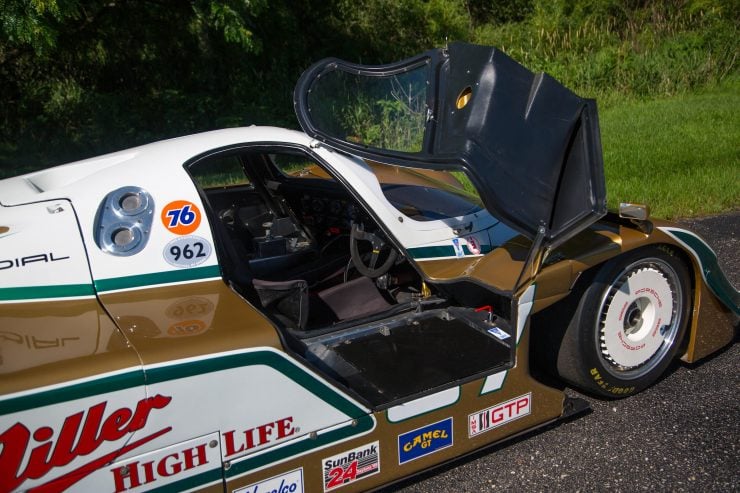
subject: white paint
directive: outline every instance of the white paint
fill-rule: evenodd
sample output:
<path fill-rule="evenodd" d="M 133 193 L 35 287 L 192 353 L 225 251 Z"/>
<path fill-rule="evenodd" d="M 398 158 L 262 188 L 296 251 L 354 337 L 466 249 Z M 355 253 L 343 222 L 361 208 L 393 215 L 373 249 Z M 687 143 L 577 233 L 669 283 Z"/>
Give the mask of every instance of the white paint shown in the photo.
<path fill-rule="evenodd" d="M 457 402 L 460 397 L 460 388 L 459 386 L 416 399 L 400 405 L 391 407 L 387 411 L 387 419 L 394 423 L 402 421 L 439 409 L 449 406 Z"/>
<path fill-rule="evenodd" d="M 502 388 L 505 379 L 507 375 L 508 371 L 502 371 L 491 375 L 487 376 L 485 380 L 482 388 L 480 393 L 484 394 L 499 390 Z"/>
<path fill-rule="evenodd" d="M 518 301 L 517 331 L 517 335 L 516 342 L 519 343 L 521 337 L 527 322 L 534 303 L 536 285 L 532 283 Z"/>
<path fill-rule="evenodd" d="M 517 308 L 517 330 L 516 341 L 518 346 L 518 344 L 522 335 L 534 303 L 536 288 L 536 284 L 532 283 L 526 290 L 523 295 L 519 298 Z M 508 373 L 508 370 L 487 376 L 481 389 L 481 395 L 499 390 L 501 389 Z"/>
<path fill-rule="evenodd" d="M 173 201 L 184 200 L 194 203 L 203 215 L 199 227 L 188 234 L 199 236 L 214 244 L 204 206 L 193 182 L 183 167 L 187 161 L 210 150 L 238 144 L 273 142 L 310 147 L 311 139 L 301 132 L 271 127 L 248 127 L 219 130 L 158 142 L 103 156 L 0 181 L 0 204 L 11 205 L 62 199 L 71 201 L 77 212 L 93 278 L 99 280 L 181 270 L 167 262 L 162 254 L 169 242 L 177 237 L 162 224 L 161 215 L 163 207 Z M 404 248 L 450 244 L 452 239 L 458 239 L 454 229 L 462 229 L 467 236 L 479 234 L 478 240 L 484 244 L 498 233 L 487 231 L 499 222 L 485 210 L 462 217 L 431 221 L 417 221 L 404 215 L 387 200 L 373 171 L 364 161 L 320 146 L 311 148 L 326 162 L 331 171 L 338 174 L 379 218 Z M 148 191 L 154 202 L 153 224 L 146 247 L 139 253 L 129 256 L 115 256 L 102 251 L 95 242 L 95 216 L 106 195 L 123 186 L 134 186 Z M 59 230 L 54 241 L 66 243 L 73 228 L 69 225 Z M 40 232 L 27 235 L 28 241 L 36 244 L 48 236 Z M 201 266 L 217 266 L 217 256 L 211 255 Z M 459 238 L 460 246 L 467 244 L 463 238 Z"/>
<path fill-rule="evenodd" d="M 101 492 L 112 491 L 119 493 L 125 491 L 137 493 L 163 487 L 194 476 L 216 470 L 221 471 L 221 459 L 218 446 L 219 440 L 218 432 L 206 435 L 154 451 L 117 461 L 98 470 L 75 485 L 73 489 L 77 491 Z M 200 488 L 221 483 L 221 479 L 200 484 Z"/>
<path fill-rule="evenodd" d="M 299 468 L 284 474 L 279 475 L 248 486 L 232 491 L 234 493 L 303 493 L 304 489 L 303 476 L 303 468 Z"/>
<path fill-rule="evenodd" d="M 73 208 L 68 201 L 57 200 L 14 207 L 0 207 L 0 226 L 8 227 L 9 231 L 0 236 L 0 288 L 69 285 L 92 285 L 84 247 Z"/>
<path fill-rule="evenodd" d="M 218 442 L 218 461 L 249 457 L 253 454 L 275 449 L 303 440 L 311 440 L 311 432 L 319 434 L 342 428 L 353 428 L 352 417 L 327 403 L 322 397 L 338 398 L 353 406 L 361 414 L 370 414 L 368 409 L 336 390 L 326 382 L 280 351 L 267 347 L 234 351 L 146 366 L 140 386 L 14 412 L 0 416 L 0 436 L 19 423 L 29 429 L 32 437 L 35 430 L 48 427 L 52 434 L 41 442 L 13 443 L 25 450 L 21 465 L 2 463 L 21 474 L 27 467 L 31 450 L 47 442 L 57 444 L 66 419 L 76 415 L 88 416 L 94 407 L 103 405 L 102 418 L 92 419 L 86 435 L 90 437 L 102 436 L 100 431 L 106 421 L 121 412 L 120 428 L 125 431 L 118 439 L 101 441 L 89 454 L 73 456 L 68 464 L 54 468 L 39 479 L 28 479 L 12 487 L 23 489 L 38 486 L 87 464 L 99 457 L 144 440 L 116 460 L 125 465 L 143 454 L 155 453 L 156 458 L 163 449 L 214 433 Z M 311 381 L 319 395 L 311 392 L 272 366 L 261 364 L 206 371 L 219 359 L 227 356 L 248 357 L 255 352 L 277 356 L 285 367 Z M 197 374 L 153 383 L 143 388 L 144 373 L 150 372 L 153 380 L 156 370 L 187 363 L 201 363 L 205 365 Z M 127 426 L 135 409 L 147 396 L 165 403 L 149 411 L 143 428 Z M 85 489 L 89 491 L 114 491 L 114 475 L 109 471 L 105 473 L 107 479 L 106 487 Z M 101 375 L 50 387 L 43 390 L 63 390 L 85 381 L 93 381 Z M 281 462 L 290 458 L 286 455 L 275 462 Z M 13 393 L 3 399 L 21 396 Z M 247 443 L 247 436 L 251 436 L 252 444 Z M 260 427 L 266 439 L 261 440 Z M 73 431 L 67 423 L 67 433 Z"/>

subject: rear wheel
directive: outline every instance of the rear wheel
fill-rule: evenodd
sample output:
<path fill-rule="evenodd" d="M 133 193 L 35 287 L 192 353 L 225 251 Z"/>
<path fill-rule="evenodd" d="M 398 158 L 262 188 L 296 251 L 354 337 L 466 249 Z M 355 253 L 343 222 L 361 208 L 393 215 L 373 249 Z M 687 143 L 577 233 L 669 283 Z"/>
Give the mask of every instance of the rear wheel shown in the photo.
<path fill-rule="evenodd" d="M 669 248 L 648 247 L 631 252 L 607 262 L 599 271 L 593 282 L 585 291 L 563 337 L 557 360 L 557 370 L 561 377 L 584 390 L 611 397 L 621 397 L 641 391 L 656 381 L 675 357 L 685 333 L 690 305 L 690 284 L 688 271 L 684 263 Z"/>

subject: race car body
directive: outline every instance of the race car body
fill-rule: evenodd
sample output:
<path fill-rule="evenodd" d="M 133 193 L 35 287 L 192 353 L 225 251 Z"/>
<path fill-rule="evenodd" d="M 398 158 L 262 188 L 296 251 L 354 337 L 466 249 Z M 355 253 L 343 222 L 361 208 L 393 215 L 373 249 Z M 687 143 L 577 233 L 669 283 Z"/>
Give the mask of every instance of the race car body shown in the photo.
<path fill-rule="evenodd" d="M 356 491 L 376 488 L 582 410 L 582 401 L 566 398 L 562 388 L 533 377 L 535 367 L 596 395 L 623 398 L 652 384 L 676 356 L 692 363 L 727 344 L 734 336 L 732 317 L 738 315 L 738 293 L 723 276 L 711 249 L 694 233 L 647 216 L 645 207 L 624 205 L 620 213 L 607 213 L 595 103 L 577 97 L 550 77 L 532 74 L 495 49 L 457 43 L 391 66 L 363 67 L 326 59 L 305 72 L 296 89 L 297 115 L 306 133 L 271 127 L 225 129 L 160 142 L 0 181 L 0 491 L 186 491 Z"/>

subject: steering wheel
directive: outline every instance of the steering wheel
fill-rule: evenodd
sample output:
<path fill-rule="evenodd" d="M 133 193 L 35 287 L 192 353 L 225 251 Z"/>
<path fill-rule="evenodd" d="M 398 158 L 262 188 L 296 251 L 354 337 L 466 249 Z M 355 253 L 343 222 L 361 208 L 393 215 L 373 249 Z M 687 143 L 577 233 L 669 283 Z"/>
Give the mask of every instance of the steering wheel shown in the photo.
<path fill-rule="evenodd" d="M 388 272 L 393 265 L 397 258 L 398 252 L 390 245 L 376 235 L 365 231 L 362 225 L 353 222 L 350 237 L 350 251 L 352 261 L 356 269 L 362 274 L 368 277 L 375 278 L 379 277 Z M 368 264 L 365 263 L 359 251 L 358 244 L 359 240 L 368 241 L 372 244 L 372 253 Z M 381 252 L 384 248 L 389 250 L 387 258 L 380 266 L 376 267 Z"/>

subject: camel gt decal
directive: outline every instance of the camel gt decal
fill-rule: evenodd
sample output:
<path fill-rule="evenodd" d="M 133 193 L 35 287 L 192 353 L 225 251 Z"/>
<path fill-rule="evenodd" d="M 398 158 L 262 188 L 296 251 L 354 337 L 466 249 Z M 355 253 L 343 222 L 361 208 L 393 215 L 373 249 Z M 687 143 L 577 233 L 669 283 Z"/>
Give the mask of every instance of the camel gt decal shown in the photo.
<path fill-rule="evenodd" d="M 374 442 L 357 448 L 325 459 L 322 462 L 324 481 L 324 491 L 330 491 L 369 476 L 380 472 L 379 451 L 379 441 Z"/>
<path fill-rule="evenodd" d="M 430 454 L 453 445 L 453 419 L 451 417 L 441 421 L 416 429 L 398 436 L 398 443 L 399 465 Z"/>
<path fill-rule="evenodd" d="M 115 442 L 136 431 L 144 428 L 151 412 L 158 409 L 164 409 L 173 398 L 157 394 L 153 397 L 140 400 L 133 409 L 126 407 L 106 412 L 107 402 L 100 402 L 85 410 L 69 415 L 58 430 L 46 425 L 30 431 L 22 422 L 17 422 L 0 434 L 0 490 L 11 491 L 20 487 L 26 480 L 40 478 L 55 468 L 65 466 L 79 457 L 90 455 L 105 442 Z M 117 456 L 127 453 L 170 431 L 170 426 L 126 444 L 123 448 L 102 456 L 92 456 L 89 462 L 66 474 L 53 480 L 55 488 L 60 491 L 71 486 L 111 461 Z"/>
<path fill-rule="evenodd" d="M 200 225 L 202 215 L 200 210 L 194 203 L 183 200 L 179 200 L 168 203 L 163 209 L 161 215 L 162 222 L 166 229 L 175 234 L 180 235 L 187 235 L 193 233 Z"/>

